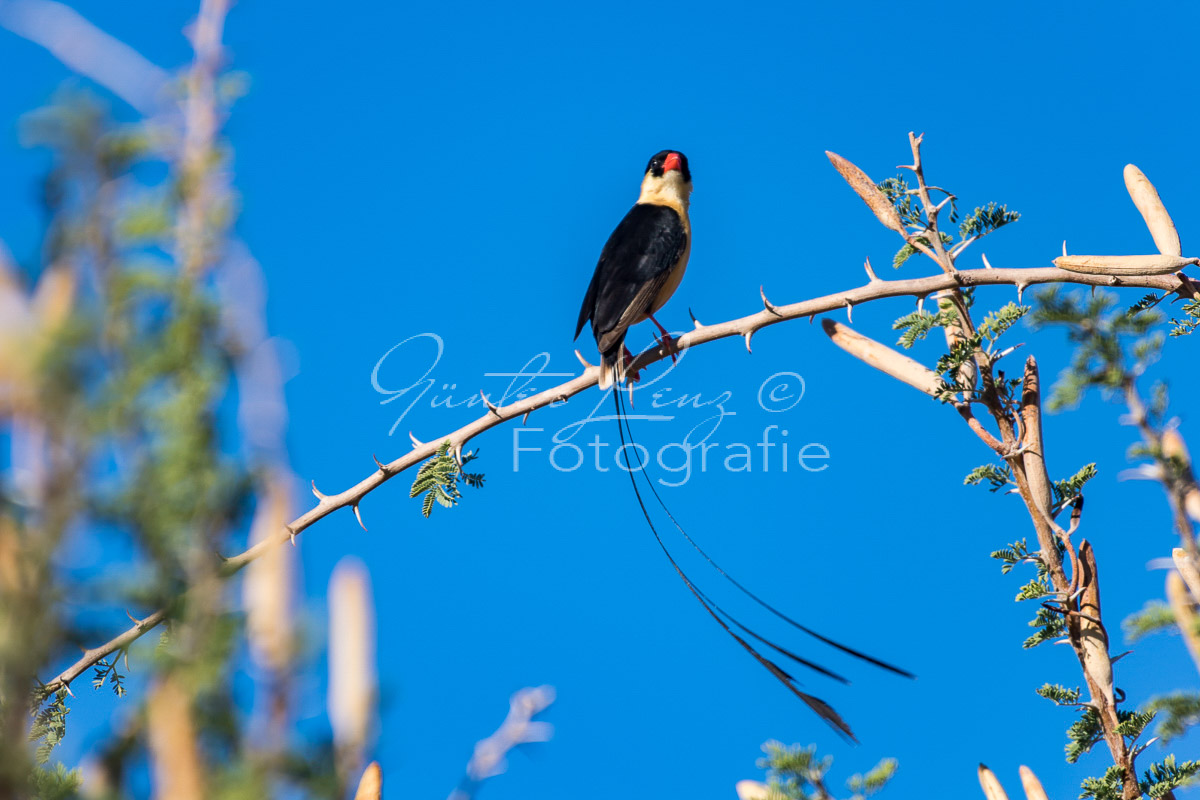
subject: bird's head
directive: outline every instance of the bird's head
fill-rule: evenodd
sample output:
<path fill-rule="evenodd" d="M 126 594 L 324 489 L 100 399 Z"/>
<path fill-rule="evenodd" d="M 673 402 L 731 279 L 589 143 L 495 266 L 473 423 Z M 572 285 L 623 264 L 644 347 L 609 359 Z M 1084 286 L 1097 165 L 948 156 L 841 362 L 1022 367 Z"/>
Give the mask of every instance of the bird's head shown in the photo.
<path fill-rule="evenodd" d="M 686 205 L 692 189 L 692 181 L 687 158 L 683 153 L 673 150 L 663 150 L 653 156 L 647 165 L 643 181 L 640 201 L 667 205 Z"/>

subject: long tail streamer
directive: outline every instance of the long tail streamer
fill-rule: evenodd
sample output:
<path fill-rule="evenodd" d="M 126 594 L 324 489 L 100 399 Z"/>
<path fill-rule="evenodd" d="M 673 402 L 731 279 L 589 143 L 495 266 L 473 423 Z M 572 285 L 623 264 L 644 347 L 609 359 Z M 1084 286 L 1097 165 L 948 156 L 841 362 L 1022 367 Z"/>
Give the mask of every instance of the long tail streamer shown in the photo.
<path fill-rule="evenodd" d="M 642 513 L 662 551 L 688 589 L 721 627 L 775 677 L 837 731 L 852 740 L 857 741 L 848 725 L 828 703 L 798 689 L 796 679 L 773 661 L 763 655 L 733 628 L 803 666 L 844 683 L 849 683 L 844 677 L 765 638 L 743 624 L 719 606 L 690 579 L 668 549 L 652 520 L 630 463 L 627 471 Z M 707 563 L 741 592 L 758 604 L 797 629 L 845 653 L 905 677 L 914 677 L 911 673 L 828 638 L 789 617 L 750 591 L 716 563 L 681 526 L 664 502 L 647 474 L 625 413 L 619 387 L 614 386 L 613 393 L 623 453 L 632 449 L 636 458 L 637 467 L 655 499 L 679 532 Z"/>

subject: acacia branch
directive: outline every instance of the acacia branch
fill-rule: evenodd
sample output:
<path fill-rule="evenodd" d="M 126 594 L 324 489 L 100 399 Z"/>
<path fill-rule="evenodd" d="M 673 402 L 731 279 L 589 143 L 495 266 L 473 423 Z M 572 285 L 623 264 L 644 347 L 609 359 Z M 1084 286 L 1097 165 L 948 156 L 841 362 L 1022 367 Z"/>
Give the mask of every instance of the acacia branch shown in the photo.
<path fill-rule="evenodd" d="M 935 292 L 964 287 L 1008 285 L 1022 289 L 1036 284 L 1066 283 L 1089 286 L 1119 286 L 1173 292 L 1188 299 L 1200 298 L 1200 286 L 1184 274 L 1116 277 L 1078 273 L 1054 267 L 980 269 L 902 280 L 883 280 L 876 278 L 859 287 L 786 305 L 774 306 L 763 297 L 763 311 L 713 325 L 696 324 L 695 330 L 639 355 L 630 368 L 634 372 L 684 350 L 710 342 L 737 337 L 745 339 L 748 348 L 752 334 L 766 327 L 887 298 L 914 297 L 921 299 Z M 238 555 L 222 559 L 221 574 L 228 577 L 269 550 L 289 540 L 338 509 L 351 508 L 357 513 L 360 502 L 371 492 L 396 475 L 432 457 L 443 442 L 450 441 L 452 450 L 460 456 L 463 446 L 485 431 L 572 397 L 598 384 L 599 368 L 585 363 L 586 367 L 579 376 L 517 402 L 490 409 L 479 418 L 455 430 L 414 446 L 412 451 L 387 463 L 377 462 L 378 467 L 371 475 L 340 493 L 327 495 L 312 487 L 318 503 L 270 537 L 266 537 Z M 45 684 L 50 692 L 69 685 L 74 678 L 105 657 L 125 647 L 168 617 L 161 609 L 107 643 L 88 650 L 80 660 Z"/>

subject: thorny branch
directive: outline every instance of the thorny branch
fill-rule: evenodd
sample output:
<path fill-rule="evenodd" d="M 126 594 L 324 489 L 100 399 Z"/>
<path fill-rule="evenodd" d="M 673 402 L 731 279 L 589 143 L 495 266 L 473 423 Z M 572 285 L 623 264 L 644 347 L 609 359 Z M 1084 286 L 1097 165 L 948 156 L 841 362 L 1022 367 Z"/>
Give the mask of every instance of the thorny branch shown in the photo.
<path fill-rule="evenodd" d="M 958 385 L 951 394 L 941 378 L 903 355 L 827 319 L 825 329 L 836 344 L 862 360 L 931 395 L 948 399 L 974 433 L 1008 464 L 1019 495 L 1029 511 L 1037 536 L 1042 559 L 1054 590 L 1054 602 L 1042 606 L 1065 617 L 1066 637 L 1077 657 L 1089 691 L 1088 705 L 1094 710 L 1115 765 L 1122 769 L 1122 797 L 1129 800 L 1142 796 L 1134 761 L 1141 748 L 1125 740 L 1117 707 L 1123 696 L 1115 689 L 1108 635 L 1102 620 L 1096 559 L 1091 544 L 1084 539 L 1076 548 L 1071 539 L 1082 519 L 1082 496 L 1065 505 L 1072 509 L 1069 529 L 1065 529 L 1054 519 L 1063 509 L 1053 507 L 1041 428 L 1041 390 L 1036 360 L 1031 356 L 1026 360 L 1020 397 L 1014 397 L 1009 384 L 993 372 L 999 358 L 978 345 L 974 349 L 972 375 L 958 371 Z M 961 278 L 954 265 L 955 254 L 945 251 L 937 224 L 938 207 L 933 204 L 923 176 L 920 155 L 921 137 L 910 136 L 914 162 L 907 168 L 915 173 L 927 224 L 921 235 L 934 249 L 924 253 L 942 267 L 949 277 Z M 1130 385 L 1125 393 L 1136 425 L 1167 462 L 1187 463 L 1181 439 L 1171 454 L 1171 442 L 1148 424 L 1144 405 Z M 1163 476 L 1184 546 L 1196 547 L 1184 508 L 1186 493 L 1196 487 L 1189 468 L 1185 476 Z M 957 312 L 957 329 L 945 328 L 950 347 L 976 330 L 957 285 L 948 293 Z M 1196 284 L 1179 272 L 1170 290 L 1182 297 L 1194 296 Z M 1171 221 L 1154 194 L 1157 207 L 1149 208 L 1147 219 L 1153 233 L 1160 220 Z M 990 432 L 973 414 L 972 404 L 981 404 L 993 419 L 997 433 Z M 1147 215 L 1146 204 L 1135 194 L 1135 203 Z M 1108 277 L 1107 284 L 1122 285 L 1122 279 Z M 1060 548 L 1069 561 L 1065 566 L 1059 554 Z M 976 375 L 979 379 L 978 393 L 974 391 Z"/>
<path fill-rule="evenodd" d="M 704 325 L 697 321 L 695 330 L 639 355 L 630 369 L 639 370 L 679 352 L 713 341 L 737 337 L 744 339 L 748 349 L 751 337 L 759 330 L 783 322 L 807 318 L 875 300 L 908 296 L 922 299 L 937 292 L 972 286 L 1012 285 L 1021 290 L 1035 284 L 1068 283 L 1096 286 L 1114 285 L 1114 278 L 1102 275 L 1087 275 L 1052 267 L 1031 268 L 978 269 L 912 279 L 886 280 L 875 278 L 856 288 L 787 305 L 772 305 L 764 299 L 763 311 L 713 325 Z M 414 442 L 414 450 L 387 463 L 380 462 L 373 473 L 350 488 L 329 496 L 312 487 L 317 503 L 278 532 L 276 536 L 262 540 L 244 552 L 222 560 L 223 575 L 232 575 L 271 548 L 287 541 L 336 510 L 350 507 L 357 513 L 359 504 L 368 494 L 393 477 L 433 456 L 442 442 L 450 441 L 452 449 L 460 456 L 464 446 L 485 431 L 551 405 L 562 402 L 598 384 L 599 369 L 585 362 L 585 368 L 579 376 L 515 403 L 496 408 L 464 426 L 421 443 Z M 67 685 L 96 662 L 126 645 L 151 628 L 135 626 L 114 639 L 88 651 L 81 659 L 45 684 L 50 692 Z M 1121 277 L 1118 285 L 1172 292 L 1188 298 L 1200 298 L 1200 285 L 1182 274 Z M 166 616 L 160 611 L 146 618 L 161 622 Z"/>

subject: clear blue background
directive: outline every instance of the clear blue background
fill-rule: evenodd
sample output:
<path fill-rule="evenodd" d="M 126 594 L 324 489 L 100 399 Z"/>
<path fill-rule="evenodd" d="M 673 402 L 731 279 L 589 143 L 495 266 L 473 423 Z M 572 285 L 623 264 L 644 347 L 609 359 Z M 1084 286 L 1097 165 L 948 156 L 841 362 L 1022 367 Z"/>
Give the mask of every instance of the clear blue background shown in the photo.
<path fill-rule="evenodd" d="M 420 403 L 389 438 L 400 403 L 382 405 L 369 380 L 376 359 L 408 335 L 434 331 L 447 345 L 434 377 L 461 401 L 544 350 L 554 371 L 576 370 L 571 335 L 580 299 L 604 239 L 632 200 L 647 156 L 666 146 L 688 153 L 695 181 L 692 267 L 662 321 L 682 330 L 689 306 L 706 323 L 755 312 L 760 283 L 778 304 L 859 285 L 866 255 L 884 272 L 897 245 L 828 166 L 823 150 L 842 152 L 880 181 L 909 159 L 906 132 L 925 131 L 929 179 L 956 192 L 967 208 L 995 199 L 1023 212 L 1023 220 L 966 254 L 962 265 L 1039 266 L 1058 254 L 1065 237 L 1074 252 L 1145 253 L 1152 243 L 1122 186 L 1121 167 L 1135 161 L 1158 186 L 1188 246 L 1200 209 L 1196 196 L 1195 8 L 1181 4 L 816 4 L 403 4 L 349 0 L 334 5 L 241 3 L 228 18 L 229 52 L 254 83 L 228 124 L 244 206 L 238 228 L 269 276 L 271 331 L 294 344 L 298 373 L 289 385 L 292 459 L 298 475 L 334 492 L 408 449 L 407 430 L 429 440 L 475 416 Z M 384 709 L 377 748 L 391 797 L 443 797 L 456 782 L 475 742 L 499 724 L 512 690 L 545 682 L 557 686 L 554 742 L 514 758 L 510 772 L 484 788 L 490 798 L 733 797 L 734 781 L 762 775 L 753 765 L 763 739 L 816 744 L 836 757 L 832 785 L 890 755 L 902 765 L 888 797 L 977 796 L 975 764 L 986 761 L 1017 794 L 1019 763 L 1034 768 L 1052 797 L 1074 797 L 1081 778 L 1104 771 L 1106 753 L 1069 768 L 1061 754 L 1072 715 L 1033 695 L 1044 681 L 1079 684 L 1079 669 L 1068 647 L 1019 648 L 1034 609 L 1011 602 L 1025 575 L 1003 577 L 987 553 L 1031 531 L 1019 501 L 962 486 L 962 476 L 990 455 L 950 411 L 852 360 L 803 321 L 760 332 L 751 357 L 736 339 L 699 348 L 664 383 L 684 392 L 733 393 L 718 440 L 758 442 L 765 426 L 785 422 L 791 443 L 822 442 L 832 453 L 827 471 L 709 472 L 662 494 L 711 553 L 769 599 L 825 631 L 916 671 L 909 683 L 796 642 L 854 677 L 852 688 L 801 676 L 850 721 L 863 744 L 846 746 L 713 625 L 659 555 L 620 473 L 556 472 L 535 454 L 513 474 L 511 425 L 479 439 L 487 487 L 423 521 L 402 477 L 363 502 L 369 534 L 342 512 L 301 536 L 306 594 L 316 615 L 333 563 L 349 552 L 367 560 L 375 582 Z M 1047 433 L 1055 478 L 1097 461 L 1083 532 L 1096 545 L 1114 653 L 1124 650 L 1117 622 L 1162 592 L 1164 574 L 1144 567 L 1176 544 L 1159 487 L 1116 482 L 1135 432 L 1117 426 L 1118 408 L 1092 397 L 1081 411 L 1049 419 Z M 36 257 L 36 179 L 46 162 L 16 145 L 15 118 L 45 99 L 67 73 L 39 49 L 6 33 L 1 37 L 0 234 L 24 261 Z M 166 67 L 183 63 L 192 2 L 75 3 L 87 17 Z M 1155 637 L 1118 665 L 1118 683 L 1133 701 L 1197 682 L 1178 638 Z M 1164 364 L 1195 447 L 1195 341 L 1171 341 Z M 789 414 L 769 415 L 754 403 L 760 381 L 780 369 L 803 374 L 808 391 Z M 73 707 L 75 755 L 119 701 L 84 691 Z M 859 307 L 855 326 L 884 340 L 910 300 Z M 1019 332 L 1050 378 L 1068 357 L 1058 332 Z M 683 413 L 676 422 L 638 426 L 652 447 L 676 439 L 700 417 Z M 530 426 L 558 427 L 585 412 L 586 398 L 532 416 Z M 307 729 L 322 730 L 324 686 L 308 682 Z M 1007 288 L 980 291 L 981 307 L 998 307 L 1016 295 Z M 395 382 L 420 373 L 416 358 L 388 363 Z M 696 563 L 695 576 L 724 598 L 724 588 Z M 932 265 L 913 259 L 904 274 L 931 274 Z M 920 351 L 930 364 L 941 350 L 935 341 Z M 1174 749 L 1195 756 L 1195 736 Z"/>

